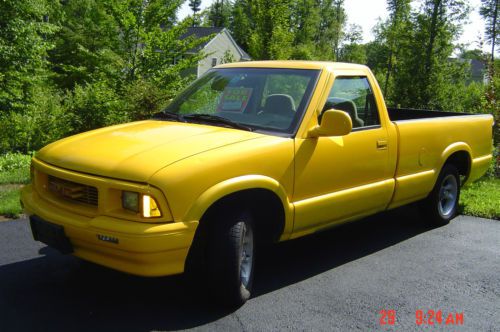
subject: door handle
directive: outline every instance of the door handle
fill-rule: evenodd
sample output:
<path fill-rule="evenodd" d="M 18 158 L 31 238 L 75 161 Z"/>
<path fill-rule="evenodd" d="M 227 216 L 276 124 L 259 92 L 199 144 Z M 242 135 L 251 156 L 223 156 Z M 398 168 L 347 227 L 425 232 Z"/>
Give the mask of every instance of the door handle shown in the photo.
<path fill-rule="evenodd" d="M 382 150 L 386 150 L 388 148 L 388 144 L 387 140 L 377 140 L 377 149 Z"/>

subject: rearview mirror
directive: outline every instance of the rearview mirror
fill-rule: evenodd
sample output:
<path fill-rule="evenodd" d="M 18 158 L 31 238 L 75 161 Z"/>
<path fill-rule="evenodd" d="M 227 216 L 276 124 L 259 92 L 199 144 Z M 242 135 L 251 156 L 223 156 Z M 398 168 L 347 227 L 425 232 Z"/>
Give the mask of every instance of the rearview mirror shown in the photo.
<path fill-rule="evenodd" d="M 352 131 L 352 122 L 351 118 L 348 113 L 338 110 L 331 109 L 324 112 L 321 120 L 321 124 L 315 127 L 308 132 L 308 137 L 337 136 L 344 136 L 348 134 Z"/>

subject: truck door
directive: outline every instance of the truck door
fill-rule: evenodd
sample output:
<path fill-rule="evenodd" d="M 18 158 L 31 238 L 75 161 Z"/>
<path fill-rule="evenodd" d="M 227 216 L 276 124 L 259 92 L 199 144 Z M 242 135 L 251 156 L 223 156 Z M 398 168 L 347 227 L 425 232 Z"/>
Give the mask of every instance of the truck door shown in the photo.
<path fill-rule="evenodd" d="M 370 214 L 385 209 L 391 198 L 394 186 L 393 171 L 392 166 L 389 162 L 388 135 L 386 127 L 381 124 L 379 113 L 375 102 L 372 88 L 366 76 L 340 76 L 335 78 L 326 102 L 321 113 L 329 109 L 338 109 L 346 112 L 352 117 L 353 131 L 348 135 L 341 137 L 296 138 L 295 157 L 295 184 L 293 201 L 295 209 L 294 236 L 298 236 L 335 223 Z M 322 119 L 320 113 L 318 123 Z"/>

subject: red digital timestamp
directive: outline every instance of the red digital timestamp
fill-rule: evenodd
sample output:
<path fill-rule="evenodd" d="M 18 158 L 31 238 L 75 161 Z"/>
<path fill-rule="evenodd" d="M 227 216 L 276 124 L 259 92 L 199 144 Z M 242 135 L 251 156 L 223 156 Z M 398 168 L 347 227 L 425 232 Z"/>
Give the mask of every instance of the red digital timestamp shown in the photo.
<path fill-rule="evenodd" d="M 428 311 L 420 310 L 416 310 L 415 315 L 417 325 L 464 325 L 464 316 L 463 312 L 457 313 L 459 312 L 451 313 L 445 313 L 441 310 L 433 311 L 435 310 L 426 310 Z"/>
<path fill-rule="evenodd" d="M 420 326 L 427 325 L 431 326 L 436 325 L 464 325 L 464 312 L 449 312 L 445 313 L 441 310 L 429 310 L 425 311 L 419 309 L 415 311 L 415 321 L 416 325 Z M 395 325 L 397 321 L 396 314 L 396 310 L 387 310 L 383 309 L 385 310 L 380 310 L 379 325 Z"/>

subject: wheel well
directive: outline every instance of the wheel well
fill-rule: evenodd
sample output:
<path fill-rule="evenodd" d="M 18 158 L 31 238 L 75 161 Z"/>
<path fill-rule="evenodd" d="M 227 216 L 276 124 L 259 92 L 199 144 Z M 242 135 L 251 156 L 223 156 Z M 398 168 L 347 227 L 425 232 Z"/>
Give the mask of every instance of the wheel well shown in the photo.
<path fill-rule="evenodd" d="M 211 222 L 215 222 L 222 213 L 228 209 L 245 209 L 252 215 L 255 226 L 256 234 L 259 241 L 268 242 L 276 242 L 280 237 L 284 229 L 285 223 L 285 214 L 283 205 L 279 197 L 273 192 L 266 189 L 257 188 L 244 190 L 230 194 L 220 199 L 210 206 L 210 207 L 204 214 L 200 221 L 200 226 L 204 225 L 204 228 L 209 227 Z"/>
<path fill-rule="evenodd" d="M 451 164 L 457 167 L 459 174 L 467 178 L 469 176 L 471 163 L 471 159 L 467 151 L 458 151 L 449 156 L 445 163 L 446 164 Z"/>
<path fill-rule="evenodd" d="M 285 224 L 285 214 L 282 202 L 278 196 L 273 192 L 266 189 L 257 188 L 244 190 L 230 194 L 221 198 L 212 204 L 203 215 L 195 235 L 194 242 L 206 242 L 207 233 L 212 223 L 216 222 L 225 211 L 237 209 L 246 210 L 252 215 L 255 225 L 256 235 L 259 242 L 269 243 L 276 242 L 280 237 L 283 232 Z"/>
<path fill-rule="evenodd" d="M 256 240 L 261 244 L 277 242 L 283 232 L 285 224 L 285 213 L 283 205 L 279 197 L 273 192 L 269 190 L 256 188 L 252 189 L 244 190 L 230 194 L 218 200 L 209 207 L 202 217 L 198 226 L 186 260 L 185 271 L 190 274 L 204 264 L 206 247 L 209 240 L 209 234 L 211 227 L 226 210 L 231 209 L 247 209 L 254 219 Z"/>

